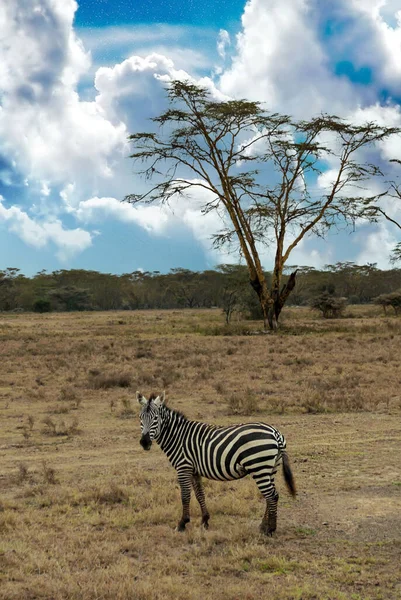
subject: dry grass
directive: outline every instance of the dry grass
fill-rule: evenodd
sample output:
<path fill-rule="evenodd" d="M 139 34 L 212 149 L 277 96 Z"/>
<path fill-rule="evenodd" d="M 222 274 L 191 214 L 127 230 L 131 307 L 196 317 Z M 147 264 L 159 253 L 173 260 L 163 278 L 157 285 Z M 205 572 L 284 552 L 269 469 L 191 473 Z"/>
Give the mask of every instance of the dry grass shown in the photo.
<path fill-rule="evenodd" d="M 132 379 L 130 374 L 126 373 L 109 373 L 107 374 L 101 373 L 95 370 L 90 373 L 89 381 L 88 383 L 90 388 L 97 390 L 102 389 L 107 389 L 115 387 L 121 387 L 123 388 L 130 387 Z"/>
<path fill-rule="evenodd" d="M 0 449 L 2 456 L 0 479 L 0 600 L 149 600 L 258 599 L 266 597 L 276 600 L 391 600 L 401 597 L 399 567 L 401 548 L 401 472 L 400 319 L 380 318 L 375 308 L 351 307 L 352 316 L 328 323 L 304 309 L 289 309 L 284 315 L 285 325 L 277 336 L 259 335 L 260 323 L 238 323 L 228 332 L 218 311 L 185 311 L 32 315 L 0 315 L 2 370 L 0 378 Z M 140 449 L 135 390 L 160 391 L 166 386 L 171 405 L 187 413 L 189 417 L 222 424 L 255 419 L 272 423 L 285 433 L 299 492 L 297 501 L 290 500 L 279 475 L 280 506 L 276 538 L 264 539 L 257 531 L 264 507 L 252 479 L 231 483 L 205 482 L 206 493 L 211 516 L 210 531 L 201 530 L 199 508 L 192 502 L 193 520 L 183 536 L 173 531 L 179 515 L 179 492 L 173 470 L 157 446 L 147 454 Z"/>

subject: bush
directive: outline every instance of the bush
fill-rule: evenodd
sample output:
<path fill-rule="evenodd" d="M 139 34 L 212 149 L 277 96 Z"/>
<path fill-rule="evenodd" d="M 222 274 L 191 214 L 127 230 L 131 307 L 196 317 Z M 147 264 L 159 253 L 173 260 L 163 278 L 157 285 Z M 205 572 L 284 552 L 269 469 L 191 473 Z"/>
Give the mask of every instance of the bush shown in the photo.
<path fill-rule="evenodd" d="M 121 387 L 125 388 L 131 386 L 132 378 L 130 374 L 126 373 L 115 373 L 103 374 L 92 371 L 90 375 L 88 382 L 89 387 L 93 389 L 108 389 L 114 387 Z"/>
<path fill-rule="evenodd" d="M 346 298 L 336 297 L 332 295 L 328 292 L 324 292 L 311 300 L 310 305 L 313 310 L 317 310 L 321 312 L 324 318 L 337 318 L 341 317 L 345 309 L 346 305 Z"/>
<path fill-rule="evenodd" d="M 401 290 L 399 290 L 388 294 L 384 294 L 380 295 L 372 300 L 374 304 L 380 305 L 383 309 L 385 314 L 387 313 L 387 308 L 390 307 L 394 310 L 396 315 L 401 314 Z"/>
<path fill-rule="evenodd" d="M 33 304 L 33 311 L 39 313 L 51 312 L 52 308 L 51 306 L 51 302 L 46 299 L 40 298 L 36 300 L 35 300 Z"/>
<path fill-rule="evenodd" d="M 75 417 L 69 424 L 63 421 L 57 423 L 52 419 L 50 417 L 46 417 L 42 422 L 44 424 L 44 428 L 42 429 L 42 433 L 46 435 L 53 436 L 71 436 L 79 433 L 78 421 Z"/>
<path fill-rule="evenodd" d="M 259 411 L 259 405 L 257 396 L 248 389 L 241 394 L 231 395 L 228 400 L 229 414 L 252 415 Z"/>

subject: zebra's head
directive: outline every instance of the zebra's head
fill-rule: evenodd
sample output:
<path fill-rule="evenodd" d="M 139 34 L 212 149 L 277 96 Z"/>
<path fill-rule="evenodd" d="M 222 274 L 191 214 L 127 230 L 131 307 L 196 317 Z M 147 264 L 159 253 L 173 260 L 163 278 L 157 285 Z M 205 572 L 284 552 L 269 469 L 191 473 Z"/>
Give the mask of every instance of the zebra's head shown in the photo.
<path fill-rule="evenodd" d="M 137 399 L 141 407 L 140 418 L 142 435 L 140 441 L 141 446 L 146 450 L 150 450 L 153 441 L 160 434 L 161 422 L 160 407 L 164 404 L 165 398 L 165 391 L 159 396 L 151 395 L 149 399 L 146 399 L 140 392 L 136 392 Z"/>

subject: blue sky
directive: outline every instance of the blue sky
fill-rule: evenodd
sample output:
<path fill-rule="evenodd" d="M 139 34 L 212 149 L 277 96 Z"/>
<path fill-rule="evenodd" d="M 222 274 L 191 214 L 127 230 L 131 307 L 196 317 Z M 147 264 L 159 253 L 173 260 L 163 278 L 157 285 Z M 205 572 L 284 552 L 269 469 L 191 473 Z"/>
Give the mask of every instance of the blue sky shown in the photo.
<path fill-rule="evenodd" d="M 159 23 L 201 26 L 201 27 L 226 28 L 232 25 L 238 26 L 244 7 L 244 0 L 203 0 L 183 0 L 179 1 L 173 0 L 154 2 L 147 0 L 135 0 L 134 2 L 125 0 L 81 0 L 76 14 L 75 23 L 78 27 L 107 27 L 114 26 Z"/>
<path fill-rule="evenodd" d="M 334 4 L 311 0 L 235 0 L 170 0 L 166 1 L 80 0 L 37 0 L 34 9 L 23 0 L 7 0 L 0 10 L 0 268 L 17 267 L 30 276 L 41 269 L 82 268 L 119 273 L 141 269 L 166 271 L 177 266 L 201 270 L 226 261 L 238 262 L 238 256 L 213 250 L 209 236 L 222 225 L 217 215 L 201 216 L 202 196 L 186 202 L 177 201 L 171 210 L 146 206 L 132 207 L 120 202 L 126 194 L 144 189 L 129 160 L 128 133 L 148 128 L 150 118 L 165 108 L 164 82 L 182 76 L 206 84 L 216 96 L 258 99 L 273 110 L 307 118 L 326 111 L 358 121 L 377 120 L 383 124 L 401 126 L 401 16 L 399 0 L 337 0 Z M 391 249 L 399 240 L 399 232 L 388 223 L 377 226 L 358 225 L 355 233 L 340 232 L 323 240 L 309 239 L 296 249 L 289 263 L 318 266 L 337 261 L 376 262 L 385 269 Z M 401 143 L 399 138 L 377 150 L 377 160 L 401 159 Z M 383 200 L 392 217 L 401 220 L 401 208 L 389 199 Z M 271 267 L 272 251 L 262 251 L 265 268 Z"/>

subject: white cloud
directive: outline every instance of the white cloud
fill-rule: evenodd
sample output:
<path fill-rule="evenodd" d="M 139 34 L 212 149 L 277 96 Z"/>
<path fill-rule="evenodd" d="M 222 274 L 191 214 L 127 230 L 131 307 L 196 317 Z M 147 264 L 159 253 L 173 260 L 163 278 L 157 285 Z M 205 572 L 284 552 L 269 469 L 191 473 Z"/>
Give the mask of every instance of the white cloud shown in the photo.
<path fill-rule="evenodd" d="M 213 194 L 193 187 L 190 198 L 180 196 L 172 198 L 168 204 L 158 205 L 153 205 L 121 203 L 118 199 L 107 197 L 94 197 L 80 203 L 76 211 L 77 218 L 84 223 L 98 223 L 111 217 L 124 223 L 135 223 L 153 235 L 169 237 L 174 235 L 180 228 L 184 227 L 190 230 L 196 239 L 204 245 L 205 249 L 210 248 L 210 239 L 211 235 L 218 232 L 223 226 L 223 221 L 215 211 L 202 216 L 202 207 L 213 198 Z"/>
<path fill-rule="evenodd" d="M 330 72 L 326 55 L 319 39 L 314 14 L 314 3 L 303 0 L 272 0 L 267 3 L 263 0 L 250 0 L 246 5 L 242 20 L 243 31 L 237 36 L 237 52 L 233 59 L 232 67 L 223 73 L 220 83 L 222 91 L 232 96 L 243 97 L 266 102 L 269 109 L 287 112 L 302 118 L 327 110 L 336 110 L 352 99 L 352 88 L 346 81 L 335 81 Z"/>
<path fill-rule="evenodd" d="M 251 0 L 246 4 L 242 20 L 242 30 L 237 37 L 237 47 L 231 68 L 222 73 L 221 88 L 223 92 L 236 97 L 247 97 L 266 102 L 269 108 L 304 118 L 322 112 L 341 114 L 355 110 L 360 105 L 367 105 L 376 101 L 379 85 L 385 86 L 390 93 L 396 94 L 401 92 L 401 23 L 391 25 L 383 19 L 394 13 L 395 3 L 376 0 L 339 0 L 335 3 L 324 3 L 317 0 Z M 369 85 L 358 85 L 351 83 L 345 76 L 335 76 L 334 67 L 338 61 L 350 61 L 355 69 L 368 68 L 373 70 L 373 82 Z M 324 29 L 329 22 L 334 34 L 324 36 Z"/>
<path fill-rule="evenodd" d="M 165 86 L 172 80 L 187 80 L 196 82 L 208 88 L 215 97 L 221 99 L 225 98 L 215 86 L 212 80 L 207 77 L 196 79 L 184 70 L 175 68 L 174 62 L 165 56 L 156 53 L 152 53 L 145 57 L 133 56 L 112 67 L 102 67 L 98 69 L 95 79 L 95 86 L 98 92 L 96 99 L 96 105 L 114 122 L 123 121 L 129 132 L 151 127 L 150 118 L 159 114 L 166 106 Z"/>
<path fill-rule="evenodd" d="M 4 222 L 8 230 L 14 233 L 29 246 L 40 249 L 45 247 L 50 243 L 54 244 L 57 249 L 56 253 L 60 260 L 66 261 L 91 246 L 92 242 L 92 237 L 90 233 L 80 228 L 68 230 L 64 228 L 63 224 L 58 220 L 40 222 L 33 219 L 25 212 L 15 205 L 7 209 L 3 203 L 3 199 L 0 195 L 0 223 Z"/>
<path fill-rule="evenodd" d="M 226 57 L 226 49 L 230 46 L 231 42 L 229 33 L 225 30 L 221 29 L 218 36 L 217 43 L 217 50 L 220 57 L 224 60 Z"/>
<path fill-rule="evenodd" d="M 401 51 L 401 15 L 400 4 L 383 0 L 351 0 L 342 0 L 343 10 L 348 12 L 350 18 L 347 33 L 344 40 L 343 52 L 347 53 L 348 57 L 357 67 L 369 66 L 375 69 L 375 76 L 378 81 L 389 86 L 395 92 L 401 92 L 401 63 L 400 59 Z M 358 44 L 352 43 L 356 36 L 358 40 Z"/>
<path fill-rule="evenodd" d="M 1 94 L 0 123 L 0 151 L 13 158 L 19 170 L 30 180 L 47 180 L 53 184 L 66 182 L 72 177 L 83 187 L 96 187 L 102 179 L 110 177 L 113 171 L 111 157 L 119 152 L 123 152 L 126 134 L 125 125 L 120 122 L 112 124 L 97 103 L 81 102 L 75 88 L 82 74 L 89 68 L 90 60 L 72 28 L 73 17 L 77 6 L 74 0 L 40 0 L 33 9 L 31 3 L 13 0 L 0 7 L 0 53 L 2 57 L 0 83 Z"/>
<path fill-rule="evenodd" d="M 357 255 L 356 260 L 357 264 L 376 263 L 379 268 L 386 269 L 390 268 L 389 261 L 389 255 L 399 240 L 394 236 L 385 223 L 382 223 L 373 228 L 363 227 L 357 235 L 356 242 L 360 244 L 361 248 Z"/>

